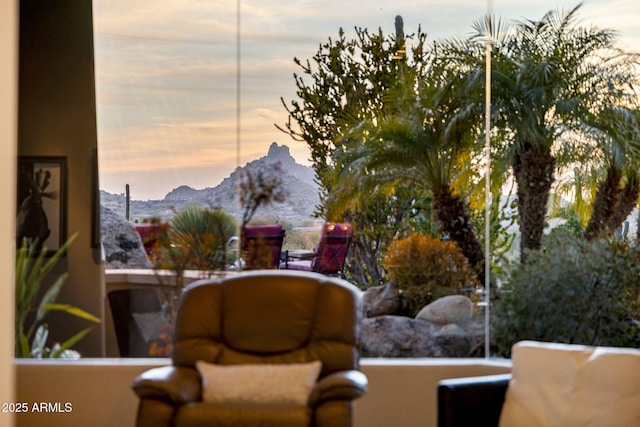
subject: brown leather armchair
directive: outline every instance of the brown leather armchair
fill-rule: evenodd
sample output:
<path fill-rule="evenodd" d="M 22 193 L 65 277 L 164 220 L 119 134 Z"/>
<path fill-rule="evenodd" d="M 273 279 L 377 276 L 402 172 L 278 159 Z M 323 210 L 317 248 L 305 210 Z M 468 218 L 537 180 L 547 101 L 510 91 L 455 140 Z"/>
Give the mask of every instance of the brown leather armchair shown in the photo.
<path fill-rule="evenodd" d="M 140 400 L 136 426 L 232 426 L 256 425 L 267 426 L 346 427 L 351 425 L 353 400 L 366 393 L 367 379 L 359 370 L 359 323 L 362 309 L 358 289 L 343 280 L 314 273 L 291 271 L 261 270 L 240 274 L 217 280 L 203 280 L 188 286 L 183 293 L 178 311 L 172 365 L 146 371 L 134 380 L 133 388 Z M 198 360 L 223 365 L 304 363 L 319 360 L 323 364 L 318 380 L 309 397 L 307 406 L 301 408 L 223 405 L 203 402 L 201 377 L 195 366 Z"/>

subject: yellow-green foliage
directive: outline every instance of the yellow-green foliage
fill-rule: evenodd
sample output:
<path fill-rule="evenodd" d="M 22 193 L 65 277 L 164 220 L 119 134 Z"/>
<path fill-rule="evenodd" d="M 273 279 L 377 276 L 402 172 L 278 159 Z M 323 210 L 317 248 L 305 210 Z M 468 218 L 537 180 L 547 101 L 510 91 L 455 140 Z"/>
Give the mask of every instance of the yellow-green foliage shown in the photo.
<path fill-rule="evenodd" d="M 475 286 L 476 278 L 461 250 L 453 242 L 448 242 L 416 232 L 405 238 L 396 240 L 391 244 L 384 259 L 384 266 L 387 270 L 389 279 L 399 287 L 411 313 L 415 315 L 423 307 L 439 297 L 457 293 L 461 288 L 469 285 Z"/>
<path fill-rule="evenodd" d="M 56 302 L 61 289 L 68 276 L 66 272 L 59 275 L 51 284 L 45 283 L 53 272 L 58 262 L 64 255 L 68 247 L 76 237 L 75 233 L 71 238 L 62 245 L 59 249 L 49 256 L 47 249 L 36 244 L 29 245 L 25 238 L 15 253 L 15 353 L 16 357 L 51 358 L 76 358 L 80 355 L 71 348 L 90 332 L 91 328 L 83 329 L 62 343 L 56 343 L 49 347 L 47 341 L 49 330 L 46 321 L 47 314 L 54 311 L 63 312 L 93 322 L 100 323 L 100 319 L 89 313 L 77 307 L 67 304 Z"/>

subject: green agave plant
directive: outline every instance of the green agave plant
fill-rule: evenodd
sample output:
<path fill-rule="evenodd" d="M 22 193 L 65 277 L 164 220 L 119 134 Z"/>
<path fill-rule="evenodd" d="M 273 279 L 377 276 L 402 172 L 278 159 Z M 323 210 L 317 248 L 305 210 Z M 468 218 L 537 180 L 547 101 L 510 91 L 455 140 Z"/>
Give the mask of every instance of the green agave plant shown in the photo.
<path fill-rule="evenodd" d="M 62 311 L 74 316 L 98 323 L 100 319 L 77 307 L 67 304 L 55 303 L 58 295 L 68 276 L 66 272 L 57 277 L 51 286 L 42 295 L 41 288 L 45 280 L 56 265 L 76 236 L 74 235 L 57 250 L 52 256 L 48 257 L 46 248 L 40 248 L 35 244 L 28 244 L 25 238 L 16 252 L 15 287 L 16 296 L 15 331 L 16 335 L 15 346 L 15 357 L 30 358 L 68 358 L 79 357 L 79 354 L 71 349 L 92 329 L 88 328 L 82 330 L 62 343 L 56 343 L 50 348 L 46 346 L 49 330 L 44 320 L 49 311 Z"/>

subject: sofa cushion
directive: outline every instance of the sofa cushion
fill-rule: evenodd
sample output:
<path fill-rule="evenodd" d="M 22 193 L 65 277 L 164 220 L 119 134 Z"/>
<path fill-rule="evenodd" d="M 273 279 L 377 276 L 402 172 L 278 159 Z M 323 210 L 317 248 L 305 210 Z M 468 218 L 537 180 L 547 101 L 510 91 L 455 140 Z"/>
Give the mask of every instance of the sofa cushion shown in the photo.
<path fill-rule="evenodd" d="M 512 353 L 513 370 L 500 419 L 500 427 L 540 427 L 568 426 L 597 427 L 607 425 L 621 427 L 640 426 L 640 350 L 620 348 L 598 347 L 524 341 L 514 345 Z"/>
<path fill-rule="evenodd" d="M 202 378 L 203 401 L 207 403 L 230 404 L 243 404 L 299 407 L 307 405 L 309 396 L 318 378 L 322 365 L 320 361 L 292 364 L 271 364 L 225 365 L 213 364 L 202 361 L 197 361 L 196 366 Z"/>

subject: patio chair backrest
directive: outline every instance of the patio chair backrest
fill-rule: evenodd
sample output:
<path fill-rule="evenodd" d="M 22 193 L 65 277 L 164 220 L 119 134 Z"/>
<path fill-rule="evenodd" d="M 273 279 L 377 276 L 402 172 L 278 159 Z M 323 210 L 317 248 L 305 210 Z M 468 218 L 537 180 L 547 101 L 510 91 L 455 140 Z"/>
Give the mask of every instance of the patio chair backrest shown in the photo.
<path fill-rule="evenodd" d="M 320 239 L 315 251 L 316 254 L 313 259 L 311 265 L 312 271 L 324 274 L 337 274 L 342 271 L 353 233 L 351 224 L 347 223 L 325 223 L 322 228 Z"/>
<path fill-rule="evenodd" d="M 242 250 L 245 262 L 244 269 L 273 269 L 278 267 L 281 255 L 282 246 L 285 232 L 281 224 L 273 225 L 249 225 L 244 227 L 244 240 Z"/>

